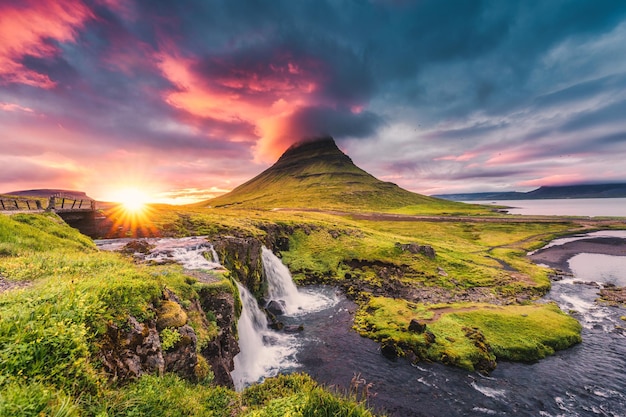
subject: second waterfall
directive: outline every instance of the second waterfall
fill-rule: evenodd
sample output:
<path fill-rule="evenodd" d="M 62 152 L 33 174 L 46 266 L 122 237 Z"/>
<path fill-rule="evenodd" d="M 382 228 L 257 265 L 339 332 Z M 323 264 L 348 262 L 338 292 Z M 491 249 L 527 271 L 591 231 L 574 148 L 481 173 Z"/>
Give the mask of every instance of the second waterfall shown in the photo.
<path fill-rule="evenodd" d="M 298 367 L 296 356 L 300 335 L 277 332 L 269 328 L 267 317 L 252 294 L 243 285 L 237 284 L 242 302 L 242 312 L 238 322 L 238 329 L 240 352 L 234 359 L 235 367 L 231 374 L 237 390 L 241 390 L 246 386 L 282 372 L 286 372 Z M 292 277 L 287 268 L 269 249 L 262 247 L 263 270 L 268 284 L 268 300 L 279 302 L 284 308 L 285 316 L 300 316 L 305 322 L 307 313 L 318 311 L 331 306 L 338 300 L 333 297 L 329 297 L 313 289 L 299 290 L 294 283 Z"/>

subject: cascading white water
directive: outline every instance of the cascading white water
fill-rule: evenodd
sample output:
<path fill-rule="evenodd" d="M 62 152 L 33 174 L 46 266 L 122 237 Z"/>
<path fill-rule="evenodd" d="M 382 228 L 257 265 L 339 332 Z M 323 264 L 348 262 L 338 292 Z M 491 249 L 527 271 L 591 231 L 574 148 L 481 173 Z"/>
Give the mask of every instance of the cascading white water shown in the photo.
<path fill-rule="evenodd" d="M 296 353 L 294 336 L 275 332 L 268 328 L 266 315 L 261 311 L 256 300 L 248 290 L 238 282 L 237 285 L 242 303 L 242 311 L 238 323 L 238 330 L 240 353 L 234 357 L 234 369 L 231 373 L 236 389 L 240 390 L 251 383 L 257 382 L 267 377 L 276 375 L 280 370 L 296 365 L 292 355 Z"/>
<path fill-rule="evenodd" d="M 220 264 L 219 256 L 218 255 L 213 246 L 212 244 L 210 247 L 210 252 L 212 256 L 214 262 Z"/>
<path fill-rule="evenodd" d="M 144 259 L 158 262 L 165 262 L 173 260 L 183 265 L 185 268 L 194 270 L 201 269 L 218 269 L 222 267 L 212 245 L 205 241 L 200 241 L 196 238 L 182 238 L 178 239 L 170 238 L 164 238 L 153 241 L 156 246 Z M 205 256 L 206 253 L 210 253 L 213 261 L 208 260 Z"/>
<path fill-rule="evenodd" d="M 268 283 L 268 299 L 278 301 L 284 307 L 286 315 L 295 315 L 308 313 L 329 307 L 337 302 L 337 299 L 332 299 L 325 296 L 318 292 L 300 291 L 296 286 L 288 269 L 276 255 L 263 245 L 262 250 L 262 259 L 264 272 Z"/>

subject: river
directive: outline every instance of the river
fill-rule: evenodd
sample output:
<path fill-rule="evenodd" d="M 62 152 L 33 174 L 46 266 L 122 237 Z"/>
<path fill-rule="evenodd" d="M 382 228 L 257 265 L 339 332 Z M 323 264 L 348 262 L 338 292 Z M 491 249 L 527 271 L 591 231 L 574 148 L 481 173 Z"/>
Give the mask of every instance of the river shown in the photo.
<path fill-rule="evenodd" d="M 601 198 L 597 199 L 554 199 L 532 200 L 509 200 L 487 201 L 466 201 L 466 203 L 505 206 L 510 208 L 505 210 L 511 214 L 534 215 L 582 216 L 597 217 L 626 217 L 626 198 Z"/>
<path fill-rule="evenodd" d="M 532 364 L 511 363 L 501 362 L 493 373 L 488 377 L 437 364 L 420 364 L 415 367 L 402 360 L 393 362 L 382 357 L 376 343 L 358 336 L 351 328 L 355 305 L 344 298 L 331 308 L 302 317 L 306 324 L 301 348 L 295 358 L 303 370 L 320 382 L 346 390 L 354 374 L 358 373 L 368 382 L 372 382 L 376 396 L 370 399 L 370 405 L 392 416 L 541 416 L 546 417 L 569 416 L 626 416 L 626 323 L 620 317 L 626 315 L 626 309 L 601 305 L 596 302 L 598 289 L 590 282 L 626 285 L 626 256 L 613 256 L 582 253 L 571 258 L 568 264 L 574 274 L 554 283 L 544 301 L 556 301 L 564 311 L 571 311 L 583 326 L 583 343 Z M 626 232 L 611 231 L 608 236 L 626 239 Z M 599 232 L 592 236 L 603 237 Z"/>
<path fill-rule="evenodd" d="M 346 393 L 353 377 L 357 375 L 373 384 L 368 405 L 390 416 L 541 416 L 545 417 L 570 416 L 626 416 L 626 323 L 620 317 L 626 315 L 626 309 L 601 305 L 596 302 L 598 286 L 605 282 L 626 286 L 626 257 L 582 253 L 571 258 L 568 264 L 574 274 L 554 283 L 544 301 L 556 301 L 564 311 L 570 311 L 583 325 L 583 343 L 533 364 L 501 363 L 489 377 L 438 364 L 421 364 L 413 366 L 404 360 L 390 361 L 380 354 L 378 344 L 357 334 L 351 327 L 356 306 L 331 287 L 311 287 L 296 289 L 286 268 L 268 250 L 264 250 L 264 265 L 269 263 L 265 274 L 277 274 L 281 276 L 273 285 L 273 297 L 285 301 L 285 313 L 278 318 L 292 328 L 302 325 L 305 330 L 293 333 L 275 332 L 259 317 L 259 306 L 251 299 L 243 307 L 249 309 L 240 320 L 240 340 L 249 347 L 235 358 L 236 366 L 233 376 L 238 389 L 280 372 L 305 371 L 319 382 Z M 208 269 L 220 267 L 218 259 L 204 255 L 197 259 L 179 248 L 201 255 L 206 252 L 214 254 L 211 245 L 200 238 L 186 238 L 181 240 L 163 239 L 166 250 L 157 250 L 147 257 L 170 256 L 182 263 Z M 104 249 L 114 249 L 125 243 L 99 240 L 98 246 Z M 589 236 L 577 236 L 555 241 L 551 245 L 556 246 Z M 614 231 L 607 233 L 611 238 L 626 239 L 626 232 Z M 602 232 L 596 232 L 591 238 L 602 238 Z"/>

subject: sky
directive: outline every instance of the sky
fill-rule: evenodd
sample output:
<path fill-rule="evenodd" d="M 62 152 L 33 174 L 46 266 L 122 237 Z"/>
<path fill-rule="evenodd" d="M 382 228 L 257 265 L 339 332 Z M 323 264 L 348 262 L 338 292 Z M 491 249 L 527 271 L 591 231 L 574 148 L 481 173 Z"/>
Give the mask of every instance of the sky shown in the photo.
<path fill-rule="evenodd" d="M 541 186 L 626 181 L 626 1 L 618 0 L 414 0 L 0 0 L 0 193 L 35 188 L 58 188 L 80 190 L 99 200 L 118 200 L 121 192 L 136 189 L 155 201 L 179 204 L 210 198 L 232 189 L 266 169 L 293 143 L 330 134 L 358 166 L 379 178 L 423 194 L 493 191 L 527 191 Z"/>

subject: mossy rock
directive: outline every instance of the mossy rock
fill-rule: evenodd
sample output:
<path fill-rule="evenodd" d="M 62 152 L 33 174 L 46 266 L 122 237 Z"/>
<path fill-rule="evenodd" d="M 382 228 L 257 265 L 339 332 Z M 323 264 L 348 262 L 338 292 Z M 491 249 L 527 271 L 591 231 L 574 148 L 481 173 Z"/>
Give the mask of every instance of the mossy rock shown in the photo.
<path fill-rule="evenodd" d="M 178 303 L 173 301 L 164 301 L 159 308 L 157 318 L 157 330 L 161 330 L 169 327 L 176 328 L 184 326 L 187 322 L 188 318 L 186 313 Z"/>

